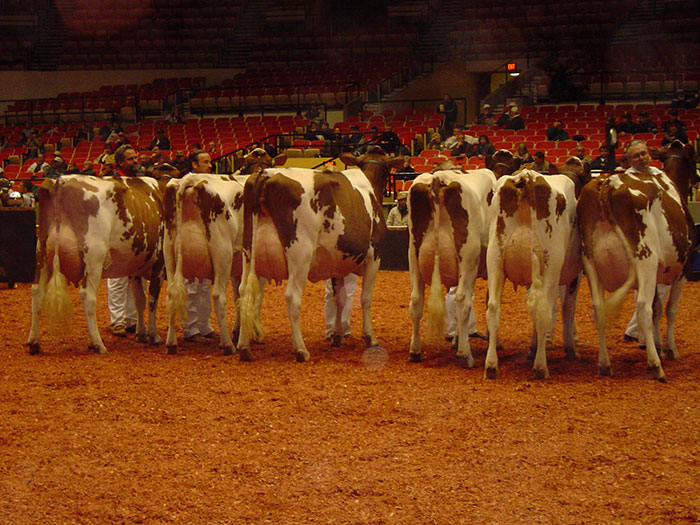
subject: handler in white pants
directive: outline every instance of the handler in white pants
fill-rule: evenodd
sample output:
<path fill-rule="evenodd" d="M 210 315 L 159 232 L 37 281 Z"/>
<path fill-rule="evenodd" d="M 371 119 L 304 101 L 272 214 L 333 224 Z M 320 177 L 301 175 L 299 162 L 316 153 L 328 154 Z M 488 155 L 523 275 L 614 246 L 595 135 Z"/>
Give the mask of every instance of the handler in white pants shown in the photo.
<path fill-rule="evenodd" d="M 356 289 L 357 281 L 357 276 L 354 274 L 350 274 L 344 277 L 344 289 L 346 296 L 345 304 L 341 313 L 341 325 L 344 337 L 350 335 L 350 321 L 353 297 Z M 329 279 L 325 281 L 324 307 L 325 305 L 325 337 L 329 339 L 333 333 L 336 318 L 335 315 L 335 304 L 333 300 L 333 292 L 331 280 Z"/>
<path fill-rule="evenodd" d="M 113 334 L 119 337 L 126 337 L 127 328 L 131 332 L 135 327 L 137 323 L 137 314 L 135 304 L 128 277 L 107 278 L 107 298 L 108 310 L 110 314 L 110 327 Z"/>
<path fill-rule="evenodd" d="M 196 278 L 192 280 L 185 280 L 185 286 L 187 294 L 186 299 L 186 304 L 187 318 L 183 332 L 185 340 L 192 341 L 196 340 L 198 335 L 205 338 L 211 338 L 216 334 L 210 324 L 210 320 L 212 308 L 211 295 L 211 288 L 212 282 L 207 279 L 200 280 Z"/>
<path fill-rule="evenodd" d="M 644 337 L 640 330 L 637 319 L 638 315 L 636 307 L 637 297 L 638 293 L 636 289 L 634 293 L 635 301 L 635 310 L 625 331 L 625 339 L 629 341 L 638 341 L 641 346 L 645 346 L 645 342 Z M 658 284 L 656 288 L 656 292 L 662 305 L 666 304 L 671 287 L 671 285 L 663 284 Z"/>
<path fill-rule="evenodd" d="M 446 339 L 451 340 L 457 335 L 456 299 L 457 286 L 452 286 L 448 291 L 445 297 L 445 307 L 446 311 L 445 320 L 445 331 Z M 485 336 L 477 331 L 475 316 L 473 307 L 471 308 L 467 321 L 467 327 L 469 336 L 487 339 Z M 474 300 L 474 296 L 472 293 L 472 304 Z"/>

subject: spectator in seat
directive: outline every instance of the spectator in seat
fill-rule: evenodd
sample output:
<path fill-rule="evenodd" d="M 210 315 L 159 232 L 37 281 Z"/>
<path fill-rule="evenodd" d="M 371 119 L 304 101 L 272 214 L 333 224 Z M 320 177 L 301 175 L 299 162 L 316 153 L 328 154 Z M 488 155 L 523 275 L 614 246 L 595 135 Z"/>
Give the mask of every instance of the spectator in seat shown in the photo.
<path fill-rule="evenodd" d="M 605 145 L 601 145 L 599 148 L 600 155 L 593 160 L 591 164 L 591 170 L 599 170 L 608 173 L 613 173 L 618 166 L 616 160 L 609 147 Z"/>
<path fill-rule="evenodd" d="M 311 107 L 302 115 L 310 121 L 316 121 L 318 124 L 322 119 L 321 110 L 318 103 L 315 102 L 311 104 Z"/>
<path fill-rule="evenodd" d="M 71 162 L 67 164 L 67 165 L 65 173 L 68 174 L 80 174 L 80 170 L 76 167 L 78 166 L 73 162 Z"/>
<path fill-rule="evenodd" d="M 62 158 L 58 156 L 54 156 L 49 166 L 45 172 L 43 177 L 48 178 L 57 179 L 62 175 L 66 173 L 66 169 L 67 167 Z"/>
<path fill-rule="evenodd" d="M 437 110 L 438 113 L 444 115 L 443 128 L 443 133 L 445 137 L 451 135 L 458 116 L 458 109 L 456 103 L 450 94 L 445 93 L 443 96 L 443 101 L 438 105 Z"/>
<path fill-rule="evenodd" d="M 185 158 L 183 150 L 177 150 L 172 162 L 174 167 L 179 171 L 181 175 L 189 172 L 190 168 L 190 162 Z"/>
<path fill-rule="evenodd" d="M 27 155 L 30 157 L 36 157 L 40 153 L 44 153 L 44 140 L 39 135 L 37 131 L 33 131 L 30 136 L 26 143 L 27 151 Z"/>
<path fill-rule="evenodd" d="M 430 141 L 426 144 L 424 149 L 442 149 L 442 138 L 439 132 L 435 132 L 431 134 Z"/>
<path fill-rule="evenodd" d="M 400 139 L 393 129 L 393 126 L 389 125 L 385 131 L 381 134 L 377 140 L 377 144 L 388 154 L 392 154 L 396 157 L 402 153 L 402 145 Z"/>
<path fill-rule="evenodd" d="M 387 226 L 391 229 L 401 229 L 408 228 L 408 215 L 407 202 L 408 192 L 401 192 L 397 197 L 397 205 L 395 206 L 389 211 L 386 222 Z"/>
<path fill-rule="evenodd" d="M 685 123 L 679 119 L 679 114 L 677 110 L 669 110 L 669 119 L 662 123 L 661 130 L 663 132 L 667 132 L 672 124 L 676 126 L 679 130 L 684 131 L 688 128 Z"/>
<path fill-rule="evenodd" d="M 115 164 L 114 155 L 114 151 L 110 143 L 106 143 L 105 146 L 104 152 L 97 157 L 94 162 L 98 164 Z"/>
<path fill-rule="evenodd" d="M 513 157 L 517 159 L 521 159 L 521 165 L 533 162 L 533 157 L 529 152 L 525 143 L 519 143 Z"/>
<path fill-rule="evenodd" d="M 0 206 L 5 207 L 21 207 L 23 204 L 23 200 L 20 192 L 13 189 L 13 183 L 5 177 L 0 177 Z"/>
<path fill-rule="evenodd" d="M 74 138 L 74 143 L 76 144 L 82 141 L 86 141 L 91 140 L 92 135 L 92 131 L 84 122 L 79 129 L 78 129 Z"/>
<path fill-rule="evenodd" d="M 43 153 L 37 155 L 35 162 L 34 162 L 28 167 L 27 171 L 35 178 L 41 178 L 46 171 L 49 167 L 49 163 L 45 161 L 45 157 Z"/>
<path fill-rule="evenodd" d="M 163 129 L 158 129 L 154 138 L 149 145 L 148 149 L 153 150 L 155 147 L 162 151 L 165 150 L 170 150 L 170 141 L 167 136 L 165 136 Z"/>
<path fill-rule="evenodd" d="M 449 156 L 461 159 L 469 157 L 474 156 L 474 147 L 470 144 L 466 142 L 464 136 L 462 135 L 452 149 L 449 150 Z"/>
<path fill-rule="evenodd" d="M 36 203 L 37 190 L 34 184 L 29 179 L 25 179 L 21 181 L 20 190 L 23 201 L 22 206 L 31 208 L 35 207 Z"/>
<path fill-rule="evenodd" d="M 494 125 L 495 121 L 496 121 L 495 117 L 492 112 L 491 104 L 483 104 L 481 113 L 477 117 L 475 123 L 490 126 Z"/>
<path fill-rule="evenodd" d="M 584 145 L 578 144 L 572 152 L 572 156 L 573 156 L 581 160 L 582 163 L 591 163 L 592 159 L 586 155 Z"/>
<path fill-rule="evenodd" d="M 524 167 L 538 172 L 542 174 L 555 174 L 559 172 L 558 168 L 553 164 L 545 160 L 545 156 L 543 152 L 536 152 L 534 155 L 534 161 L 531 163 L 524 166 Z"/>
<path fill-rule="evenodd" d="M 323 140 L 323 137 L 320 132 L 320 127 L 318 122 L 314 120 L 309 123 L 307 130 L 303 138 L 310 141 L 317 140 Z"/>
<path fill-rule="evenodd" d="M 649 112 L 641 112 L 637 117 L 635 122 L 639 130 L 638 132 L 645 133 L 657 133 L 657 126 L 655 122 L 649 118 Z"/>
<path fill-rule="evenodd" d="M 478 143 L 474 147 L 474 155 L 472 156 L 477 156 L 481 159 L 485 158 L 488 155 L 493 155 L 496 151 L 494 145 L 490 141 L 487 135 L 483 134 L 479 136 Z"/>
<path fill-rule="evenodd" d="M 506 129 L 510 129 L 515 131 L 526 128 L 525 127 L 524 121 L 517 107 L 512 107 L 510 111 L 510 118 L 508 123 L 503 127 Z"/>
<path fill-rule="evenodd" d="M 410 165 L 411 158 L 409 155 L 405 155 L 404 158 L 404 163 L 402 167 L 398 172 L 407 174 L 414 173 L 416 173 L 415 172 L 414 168 Z M 409 178 L 408 176 L 404 179 Z"/>
<path fill-rule="evenodd" d="M 166 115 L 165 120 L 171 124 L 178 123 L 182 123 L 183 121 L 181 110 L 180 106 L 174 105 Z"/>
<path fill-rule="evenodd" d="M 688 144 L 688 138 L 686 133 L 678 128 L 675 124 L 671 124 L 662 141 L 661 145 L 663 146 L 671 143 L 675 140 L 679 140 L 684 144 Z"/>
<path fill-rule="evenodd" d="M 91 161 L 85 161 L 84 166 L 83 170 L 79 173 L 86 175 L 95 176 L 97 175 L 93 168 L 93 164 Z"/>
<path fill-rule="evenodd" d="M 446 150 L 450 150 L 456 146 L 460 140 L 463 140 L 463 131 L 461 127 L 455 126 L 453 129 L 452 135 L 447 138 L 442 145 L 441 149 Z"/>
<path fill-rule="evenodd" d="M 636 123 L 632 121 L 632 117 L 630 113 L 623 114 L 622 120 L 618 126 L 618 132 L 632 135 L 636 133 L 640 132 L 640 130 Z"/>
<path fill-rule="evenodd" d="M 551 141 L 556 141 L 569 140 L 570 138 L 568 132 L 563 128 L 563 124 L 562 120 L 557 119 L 553 124 L 546 132 L 547 139 Z"/>

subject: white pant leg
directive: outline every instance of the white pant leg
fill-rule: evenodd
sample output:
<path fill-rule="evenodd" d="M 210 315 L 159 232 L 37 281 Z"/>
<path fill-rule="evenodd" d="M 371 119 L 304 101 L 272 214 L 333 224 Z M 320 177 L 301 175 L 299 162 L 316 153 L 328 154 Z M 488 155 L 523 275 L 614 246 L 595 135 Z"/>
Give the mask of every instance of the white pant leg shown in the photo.
<path fill-rule="evenodd" d="M 445 307 L 446 311 L 445 322 L 445 336 L 451 338 L 457 336 L 456 300 L 456 295 L 457 285 L 449 288 L 445 298 Z M 467 324 L 468 334 L 472 334 L 477 331 L 473 305 L 468 315 Z M 474 296 L 472 293 L 472 305 L 474 301 Z"/>
<path fill-rule="evenodd" d="M 132 309 L 136 312 L 133 303 L 133 296 L 129 292 L 129 282 L 128 277 L 122 277 L 118 278 L 107 278 L 107 304 L 110 317 L 110 327 L 119 324 L 126 326 L 127 319 L 128 297 L 131 296 Z"/>
<path fill-rule="evenodd" d="M 638 293 L 636 289 L 634 292 L 635 310 L 631 318 L 625 331 L 625 334 L 638 339 L 640 344 L 644 344 L 643 336 L 640 332 L 637 317 L 637 308 L 636 310 L 637 296 Z M 671 287 L 671 285 L 663 284 L 657 284 L 656 291 L 663 306 L 666 304 Z"/>
<path fill-rule="evenodd" d="M 197 312 L 198 317 L 197 322 L 199 333 L 203 335 L 208 335 L 214 331 L 210 324 L 210 320 L 212 311 L 211 288 L 212 282 L 207 279 L 203 279 L 197 288 Z"/>
<path fill-rule="evenodd" d="M 186 318 L 185 325 L 183 328 L 183 335 L 186 337 L 190 337 L 199 334 L 198 322 L 199 318 L 199 299 L 198 292 L 200 284 L 198 279 L 185 280 L 186 298 L 185 304 L 186 310 Z"/>
<path fill-rule="evenodd" d="M 357 276 L 354 274 L 348 274 L 344 279 L 344 285 L 346 296 L 346 301 L 341 314 L 341 325 L 344 335 L 349 335 L 351 331 L 350 324 L 353 297 L 357 286 Z M 335 323 L 335 305 L 333 299 L 333 292 L 331 280 L 329 279 L 325 281 L 324 305 L 325 323 L 325 337 L 331 337 Z"/>

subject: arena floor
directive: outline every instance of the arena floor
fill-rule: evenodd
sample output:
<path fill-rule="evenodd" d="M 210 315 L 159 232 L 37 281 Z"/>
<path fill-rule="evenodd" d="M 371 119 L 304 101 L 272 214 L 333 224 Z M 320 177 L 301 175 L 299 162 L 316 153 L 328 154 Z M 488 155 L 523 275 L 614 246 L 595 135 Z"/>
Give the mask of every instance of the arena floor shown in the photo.
<path fill-rule="evenodd" d="M 629 295 L 621 317 L 611 328 L 609 342 L 614 378 L 597 377 L 597 337 L 590 316 L 590 293 L 583 282 L 577 315 L 581 361 L 565 360 L 558 333 L 548 357 L 551 380 L 534 381 L 526 360 L 531 328 L 524 309 L 525 290 L 505 287 L 498 381 L 482 379 L 486 342 L 473 339 L 477 369 L 459 369 L 448 343 L 426 345 L 422 364 L 408 363 L 410 285 L 407 272 L 381 272 L 378 277 L 372 312 L 376 333 L 386 351 L 386 365 L 364 353 L 359 336 L 359 300 L 353 308 L 353 336 L 345 347 L 331 348 L 322 336 L 322 284 L 309 284 L 304 295 L 302 328 L 312 360 L 298 365 L 292 355 L 282 287 L 269 285 L 262 311 L 268 342 L 254 348 L 256 362 L 246 363 L 221 355 L 217 344 L 181 344 L 179 355 L 112 336 L 107 330 L 106 292 L 101 287 L 98 317 L 109 355 L 93 355 L 87 351 L 87 334 L 81 311 L 76 308 L 75 323 L 56 336 L 43 332 L 43 355 L 29 356 L 24 345 L 30 325 L 30 286 L 0 290 L 4 337 L 0 357 L 0 522 L 5 523 L 548 523 L 687 523 L 700 521 L 700 352 L 697 324 L 700 284 L 686 285 L 677 325 L 677 343 L 683 359 L 664 363 L 667 385 L 647 378 L 645 352 L 621 337 L 633 307 Z M 479 328 L 485 331 L 484 310 L 485 282 L 478 281 L 476 311 Z M 164 293 L 159 310 L 159 332 L 165 337 Z"/>

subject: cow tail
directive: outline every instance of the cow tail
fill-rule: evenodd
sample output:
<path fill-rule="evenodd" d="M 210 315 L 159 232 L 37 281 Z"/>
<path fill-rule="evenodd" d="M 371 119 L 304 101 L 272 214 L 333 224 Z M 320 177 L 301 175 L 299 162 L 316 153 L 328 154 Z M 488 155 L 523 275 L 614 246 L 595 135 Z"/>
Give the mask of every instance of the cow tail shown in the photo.
<path fill-rule="evenodd" d="M 440 264 L 438 240 L 440 221 L 440 180 L 434 177 L 431 187 L 431 192 L 432 198 L 435 208 L 435 213 L 433 222 L 433 226 L 435 233 L 434 237 L 436 241 L 434 259 L 434 263 L 427 303 L 427 308 L 426 321 L 428 338 L 435 341 L 439 341 L 443 338 L 445 330 L 445 320 L 446 312 L 442 288 L 442 283 L 440 271 Z"/>
<path fill-rule="evenodd" d="M 634 265 L 630 264 L 627 278 L 623 284 L 616 290 L 611 293 L 604 301 L 603 308 L 605 314 L 606 324 L 615 319 L 619 316 L 623 302 L 625 298 L 631 289 L 636 283 L 636 275 L 634 269 Z M 633 262 L 633 255 L 632 250 L 627 240 L 619 226 L 615 223 L 614 228 L 629 259 Z"/>
<path fill-rule="evenodd" d="M 248 266 L 248 273 L 246 277 L 244 274 L 245 281 L 240 301 L 241 329 L 245 331 L 252 340 L 262 340 L 263 337 L 262 330 L 258 314 L 261 300 L 261 292 L 259 280 L 256 274 L 255 263 L 255 250 L 254 233 L 257 227 L 257 213 L 252 213 L 252 222 L 253 242 L 251 242 L 250 258 Z"/>
<path fill-rule="evenodd" d="M 60 269 L 60 206 L 61 196 L 60 194 L 61 182 L 59 178 L 53 187 L 52 195 L 54 203 L 54 214 L 53 221 L 55 225 L 54 242 L 54 254 L 52 264 L 52 271 L 51 276 L 46 285 L 46 292 L 43 299 L 43 309 L 45 312 L 48 326 L 52 332 L 56 333 L 72 320 L 72 302 L 67 291 L 67 281 Z"/>
<path fill-rule="evenodd" d="M 551 307 L 548 303 L 545 293 L 541 259 L 544 248 L 538 233 L 534 227 L 538 222 L 535 209 L 536 197 L 534 190 L 533 180 L 529 177 L 524 176 L 526 184 L 521 194 L 524 197 L 528 200 L 531 219 L 530 227 L 531 271 L 531 284 L 528 290 L 527 299 L 527 309 L 536 327 L 546 323 L 547 327 L 551 321 Z"/>
<path fill-rule="evenodd" d="M 172 282 L 168 282 L 167 293 L 166 308 L 169 317 L 179 315 L 183 325 L 186 318 L 186 307 L 185 305 L 186 293 L 182 268 L 182 237 L 181 233 L 182 221 L 182 201 L 184 197 L 185 184 L 181 184 L 176 193 L 175 206 L 176 206 L 175 229 L 176 235 L 174 248 L 176 264 L 174 275 L 172 277 Z"/>

